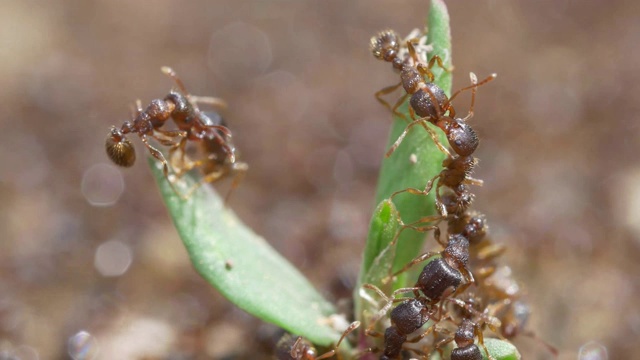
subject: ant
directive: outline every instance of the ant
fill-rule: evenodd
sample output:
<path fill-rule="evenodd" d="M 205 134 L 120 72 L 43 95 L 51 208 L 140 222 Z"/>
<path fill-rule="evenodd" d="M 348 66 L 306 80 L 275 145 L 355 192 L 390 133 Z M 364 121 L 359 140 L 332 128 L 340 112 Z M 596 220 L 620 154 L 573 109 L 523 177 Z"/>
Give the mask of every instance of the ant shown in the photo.
<path fill-rule="evenodd" d="M 473 128 L 467 124 L 466 120 L 472 117 L 475 101 L 475 97 L 478 87 L 494 79 L 496 75 L 494 74 L 478 83 L 476 75 L 471 73 L 470 77 L 472 85 L 458 90 L 449 100 L 440 89 L 441 94 L 433 92 L 430 88 L 426 87 L 413 95 L 411 101 L 411 113 L 413 118 L 413 111 L 422 117 L 410 123 L 387 152 L 387 156 L 391 155 L 400 144 L 413 126 L 420 124 L 425 127 L 424 121 L 428 121 L 444 131 L 450 145 L 456 155 L 454 156 L 439 143 L 438 148 L 443 149 L 447 157 L 443 162 L 444 169 L 437 175 L 428 181 L 424 189 L 409 188 L 397 191 L 391 195 L 391 199 L 400 194 L 406 192 L 416 195 L 428 195 L 437 179 L 436 192 L 436 207 L 441 215 L 440 219 L 447 217 L 448 212 L 439 191 L 442 185 L 452 189 L 456 195 L 454 203 L 463 208 L 467 207 L 473 199 L 473 195 L 468 190 L 467 185 L 482 185 L 482 181 L 470 176 L 477 163 L 477 159 L 472 156 L 480 142 Z M 456 96 L 466 90 L 472 90 L 471 106 L 468 115 L 464 118 L 456 118 L 454 109 L 451 102 Z M 448 110 L 449 116 L 444 115 Z M 438 143 L 437 137 L 433 139 Z M 414 102 L 416 98 L 420 100 Z"/>
<path fill-rule="evenodd" d="M 437 308 L 433 306 L 429 309 L 429 300 L 423 297 L 404 299 L 394 299 L 395 292 L 390 299 L 378 288 L 369 284 L 365 284 L 364 287 L 375 291 L 382 297 L 387 300 L 387 304 L 378 314 L 364 333 L 372 337 L 384 337 L 384 345 L 380 359 L 385 360 L 398 359 L 403 349 L 404 343 L 415 343 L 419 341 L 431 332 L 433 328 L 429 328 L 426 332 L 411 339 L 407 339 L 410 334 L 415 332 L 423 326 L 430 320 L 434 320 L 435 311 Z M 402 302 L 393 309 L 390 315 L 391 325 L 386 329 L 384 335 L 373 330 L 376 321 L 387 312 L 391 303 L 402 300 Z M 376 348 L 369 348 L 363 352 L 377 352 L 381 350 Z"/>
<path fill-rule="evenodd" d="M 475 344 L 475 338 L 478 337 L 478 342 L 488 356 L 488 359 L 495 360 L 488 351 L 484 343 L 484 337 L 480 324 L 472 321 L 469 317 L 464 317 L 456 330 L 454 336 L 443 340 L 437 343 L 435 346 L 442 356 L 442 347 L 447 344 L 453 341 L 456 343 L 457 347 L 451 351 L 450 360 L 482 360 L 483 356 L 478 345 Z"/>
<path fill-rule="evenodd" d="M 421 47 L 423 54 L 431 48 L 420 44 L 426 36 L 418 37 L 419 33 L 414 32 L 408 36 L 403 45 L 407 48 L 401 48 L 401 42 L 395 31 L 389 29 L 380 32 L 370 40 L 370 49 L 372 53 L 377 59 L 392 63 L 393 68 L 401 73 L 401 81 L 397 84 L 386 87 L 375 93 L 376 99 L 384 106 L 391 110 L 394 115 L 404 117 L 404 115 L 396 111 L 409 95 L 413 94 L 419 89 L 423 82 L 423 76 L 427 76 L 432 84 L 435 78 L 431 68 L 437 63 L 444 70 L 450 72 L 452 69 L 445 67 L 442 60 L 438 55 L 434 55 L 429 62 L 425 65 L 426 56 L 421 59 L 418 55 L 417 46 Z M 396 103 L 393 108 L 381 96 L 391 93 L 400 87 L 402 85 L 406 92 Z M 441 94 L 446 97 L 441 89 L 437 88 Z"/>
<path fill-rule="evenodd" d="M 135 149 L 125 135 L 136 133 L 152 156 L 162 163 L 164 174 L 174 190 L 182 199 L 188 199 L 194 190 L 206 182 L 212 182 L 232 171 L 242 175 L 248 169 L 247 164 L 236 162 L 235 149 L 231 142 L 231 133 L 217 113 L 213 113 L 213 119 L 198 108 L 197 103 L 206 104 L 225 109 L 226 104 L 223 100 L 212 97 L 203 97 L 191 95 L 173 69 L 163 66 L 160 71 L 173 79 L 181 92 L 171 90 L 164 99 L 155 99 L 143 110 L 140 101 L 136 101 L 136 109 L 131 121 L 125 121 L 120 128 L 113 126 L 106 140 L 105 147 L 109 157 L 117 166 L 130 167 L 136 162 Z M 202 168 L 205 174 L 202 180 L 196 184 L 184 195 L 177 190 L 169 177 L 169 165 L 163 154 L 149 143 L 149 138 L 153 138 L 161 144 L 169 147 L 169 158 L 175 174 L 179 176 L 196 167 Z M 199 143 L 207 157 L 199 161 L 187 162 L 185 158 L 187 141 Z M 167 130 L 163 127 L 169 119 L 173 120 L 178 130 Z M 240 176 L 237 176 L 232 189 L 236 186 Z"/>
<path fill-rule="evenodd" d="M 387 302 L 373 320 L 369 329 L 372 329 L 373 324 L 388 312 L 398 294 L 412 292 L 416 298 L 424 297 L 427 304 L 433 305 L 453 294 L 462 292 L 476 281 L 468 268 L 469 254 L 469 241 L 463 234 L 456 234 L 450 235 L 447 244 L 442 243 L 439 237 L 439 231 L 436 231 L 436 240 L 445 248 L 439 252 L 428 252 L 420 255 L 411 261 L 401 269 L 384 279 L 383 283 L 387 282 L 398 275 L 407 271 L 416 264 L 431 259 L 423 268 L 414 287 L 396 289 L 389 298 L 377 286 L 370 284 L 364 284 L 363 288 L 373 290 L 385 298 Z M 400 231 L 392 243 L 396 241 Z"/>
<path fill-rule="evenodd" d="M 431 69 L 437 62 L 440 67 L 446 71 L 453 70 L 445 67 L 442 60 L 438 55 L 434 55 L 427 65 L 419 58 L 415 43 L 417 37 L 407 39 L 406 44 L 407 54 L 403 53 L 398 35 L 392 30 L 385 30 L 370 39 L 370 49 L 375 58 L 388 62 L 391 62 L 394 69 L 400 72 L 401 81 L 397 84 L 386 87 L 375 93 L 376 99 L 384 106 L 390 110 L 393 114 L 407 120 L 403 113 L 398 112 L 398 109 L 410 94 L 412 96 L 423 87 L 431 87 L 433 93 L 437 93 L 443 103 L 448 100 L 443 90 L 433 84 L 435 77 Z M 381 96 L 391 93 L 401 86 L 403 87 L 406 93 L 397 101 L 392 108 Z M 429 134 L 440 150 L 447 154 L 449 153 L 447 149 L 442 146 L 437 137 L 436 133 L 423 122 L 419 123 Z M 424 76 L 428 77 L 431 82 L 424 82 Z M 420 45 L 420 39 L 417 44 Z"/>
<path fill-rule="evenodd" d="M 330 358 L 337 354 L 337 350 L 345 337 L 359 327 L 361 322 L 355 321 L 349 325 L 342 334 L 339 340 L 336 344 L 333 349 L 319 356 L 317 355 L 317 351 L 309 341 L 300 336 L 295 336 L 287 333 L 279 340 L 276 346 L 276 360 L 318 360 Z"/>

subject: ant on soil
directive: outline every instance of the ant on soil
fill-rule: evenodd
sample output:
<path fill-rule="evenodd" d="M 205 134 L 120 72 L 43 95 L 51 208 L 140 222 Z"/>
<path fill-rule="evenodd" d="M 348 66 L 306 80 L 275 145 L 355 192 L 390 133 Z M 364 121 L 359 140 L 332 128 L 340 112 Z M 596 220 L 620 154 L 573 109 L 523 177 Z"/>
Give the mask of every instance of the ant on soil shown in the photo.
<path fill-rule="evenodd" d="M 337 350 L 345 337 L 360 326 L 360 322 L 356 321 L 351 323 L 343 333 L 333 349 L 319 356 L 317 355 L 317 351 L 309 341 L 300 336 L 296 336 L 287 333 L 281 337 L 276 346 L 276 351 L 275 356 L 277 360 L 317 360 L 326 359 L 332 357 L 338 353 Z"/>
<path fill-rule="evenodd" d="M 204 114 L 196 104 L 205 104 L 224 109 L 227 104 L 219 98 L 195 96 L 190 94 L 174 70 L 168 67 L 162 67 L 161 71 L 174 80 L 180 92 L 172 90 L 164 99 L 153 99 L 145 110 L 138 99 L 132 120 L 124 122 L 120 128 L 113 126 L 106 140 L 105 147 L 109 158 L 117 165 L 124 167 L 131 167 L 136 159 L 134 146 L 125 136 L 129 134 L 137 134 L 152 156 L 161 162 L 163 168 L 163 172 L 173 189 L 182 199 L 188 199 L 195 190 L 204 183 L 212 182 L 232 172 L 237 174 L 227 197 L 238 184 L 242 176 L 248 168 L 247 164 L 236 161 L 235 150 L 231 142 L 231 133 L 218 113 Z M 169 147 L 169 157 L 174 174 L 178 177 L 195 168 L 203 169 L 204 177 L 184 194 L 177 190 L 169 174 L 169 164 L 162 153 L 148 142 L 151 137 L 161 144 Z M 195 161 L 186 160 L 186 148 L 189 141 L 199 144 L 205 158 Z M 175 130 L 167 130 L 163 127 L 170 118 L 179 129 Z"/>

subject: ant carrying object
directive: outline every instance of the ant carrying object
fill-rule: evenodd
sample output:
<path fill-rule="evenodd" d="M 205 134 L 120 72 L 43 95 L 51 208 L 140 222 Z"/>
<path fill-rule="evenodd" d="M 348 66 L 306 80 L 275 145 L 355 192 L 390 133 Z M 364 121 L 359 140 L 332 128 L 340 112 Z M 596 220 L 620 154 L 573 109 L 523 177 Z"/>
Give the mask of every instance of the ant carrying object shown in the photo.
<path fill-rule="evenodd" d="M 281 337 L 276 346 L 276 351 L 275 356 L 277 360 L 318 360 L 330 358 L 337 354 L 337 350 L 345 337 L 360 326 L 360 322 L 354 321 L 344 331 L 333 349 L 323 354 L 318 356 L 316 350 L 310 342 L 302 337 L 286 333 Z"/>
<path fill-rule="evenodd" d="M 204 114 L 196 104 L 205 104 L 224 109 L 227 104 L 219 98 L 194 96 L 190 94 L 174 70 L 168 67 L 162 67 L 161 71 L 174 80 L 180 92 L 172 90 L 162 99 L 155 99 L 143 110 L 140 101 L 136 101 L 136 108 L 132 120 L 124 122 L 120 128 L 113 126 L 106 140 L 105 147 L 109 158 L 117 165 L 124 167 L 131 167 L 136 159 L 135 150 L 131 142 L 125 136 L 129 134 L 137 134 L 152 156 L 161 162 L 164 174 L 175 192 L 183 199 L 188 199 L 194 191 L 204 183 L 215 181 L 231 173 L 236 173 L 229 195 L 237 185 L 248 168 L 247 164 L 236 161 L 235 149 L 231 141 L 231 133 L 218 113 Z M 169 163 L 161 152 L 149 143 L 149 138 L 153 138 L 161 144 L 167 147 L 173 173 L 178 177 L 195 168 L 201 169 L 204 175 L 200 181 L 194 185 L 184 194 L 177 190 L 173 181 L 169 176 Z M 203 157 L 194 161 L 186 159 L 187 143 L 197 144 L 201 151 Z M 170 118 L 178 128 L 175 130 L 167 130 L 165 125 Z"/>

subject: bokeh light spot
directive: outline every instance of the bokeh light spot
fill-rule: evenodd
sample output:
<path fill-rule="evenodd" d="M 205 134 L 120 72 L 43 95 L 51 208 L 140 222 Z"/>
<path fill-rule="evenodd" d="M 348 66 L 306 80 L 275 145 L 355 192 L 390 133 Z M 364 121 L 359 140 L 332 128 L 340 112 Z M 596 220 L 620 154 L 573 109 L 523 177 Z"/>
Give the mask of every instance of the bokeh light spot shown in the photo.
<path fill-rule="evenodd" d="M 67 344 L 68 353 L 72 359 L 77 360 L 87 360 L 94 359 L 98 352 L 98 346 L 97 341 L 93 335 L 86 331 L 82 330 L 70 337 Z"/>
<path fill-rule="evenodd" d="M 111 240 L 100 245 L 97 249 L 95 255 L 94 265 L 100 274 L 106 277 L 122 276 L 129 268 L 132 262 L 132 251 L 128 245 L 116 240 Z"/>
<path fill-rule="evenodd" d="M 94 206 L 110 206 L 115 204 L 124 191 L 124 181 L 120 171 L 115 166 L 108 164 L 96 164 L 85 171 L 82 179 L 81 188 L 82 194 L 89 203 Z"/>

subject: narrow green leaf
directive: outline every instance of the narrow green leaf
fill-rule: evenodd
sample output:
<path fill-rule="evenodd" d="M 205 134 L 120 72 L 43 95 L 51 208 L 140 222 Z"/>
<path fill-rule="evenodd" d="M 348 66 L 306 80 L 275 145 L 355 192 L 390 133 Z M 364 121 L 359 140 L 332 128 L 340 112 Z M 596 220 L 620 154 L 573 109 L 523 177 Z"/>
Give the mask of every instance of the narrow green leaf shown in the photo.
<path fill-rule="evenodd" d="M 383 159 L 376 195 L 376 204 L 388 198 L 396 191 L 408 188 L 424 189 L 427 182 L 441 171 L 444 154 L 439 151 L 426 131 L 419 127 L 414 127 L 394 153 L 388 158 Z M 446 7 L 442 1 L 432 0 L 428 22 L 428 43 L 433 46 L 433 51 L 429 55 L 439 55 L 444 61 L 446 67 L 451 67 L 451 44 L 449 24 L 449 17 Z M 433 192 L 428 197 L 408 194 L 402 194 L 395 197 L 394 202 L 402 219 L 406 223 L 410 223 L 435 213 Z M 394 262 L 394 270 L 398 270 L 416 256 L 420 252 L 425 234 L 405 230 L 399 239 L 397 253 Z M 436 77 L 435 83 L 444 90 L 449 96 L 451 92 L 451 74 L 442 70 L 436 65 L 432 69 Z M 404 130 L 407 124 L 406 120 L 395 117 L 388 143 L 389 148 Z M 407 285 L 410 274 L 398 277 L 394 288 Z M 399 109 L 409 120 L 408 101 Z M 439 135 L 442 143 L 446 144 L 446 139 L 440 130 L 434 128 L 435 132 Z M 370 263 L 369 255 L 375 258 L 376 254 L 366 254 L 364 261 Z M 392 237 L 386 240 L 391 241 Z"/>
<path fill-rule="evenodd" d="M 177 196 L 164 176 L 156 161 L 148 159 L 166 205 L 181 238 L 197 271 L 213 286 L 229 300 L 243 310 L 267 322 L 275 324 L 292 333 L 303 336 L 316 344 L 328 345 L 336 341 L 340 334 L 329 326 L 328 317 L 336 312 L 333 306 L 322 297 L 298 270 L 272 248 L 265 240 L 243 224 L 230 209 L 224 206 L 220 198 L 210 186 L 201 186 L 186 202 Z M 188 176 L 184 176 L 185 188 L 195 182 Z"/>
<path fill-rule="evenodd" d="M 399 216 L 395 207 L 392 202 L 385 200 L 379 204 L 372 218 L 364 253 L 364 257 L 357 285 L 354 290 L 355 312 L 357 319 L 362 322 L 367 326 L 364 312 L 371 314 L 377 311 L 377 307 L 371 305 L 361 294 L 363 284 L 367 283 L 377 286 L 386 293 L 390 293 L 390 286 L 386 287 L 382 283 L 382 279 L 390 274 L 389 271 L 395 257 L 395 246 L 389 246 L 389 239 L 393 239 L 400 227 Z"/>
<path fill-rule="evenodd" d="M 508 341 L 491 338 L 485 338 L 484 343 L 489 353 L 496 360 L 520 360 L 521 356 L 516 347 Z M 434 350 L 429 359 L 434 360 L 450 359 L 450 354 L 453 348 L 452 346 L 448 346 L 444 351 L 444 356 L 440 356 L 439 352 Z M 483 356 L 483 360 L 488 360 L 489 358 L 481 345 L 480 348 Z"/>

